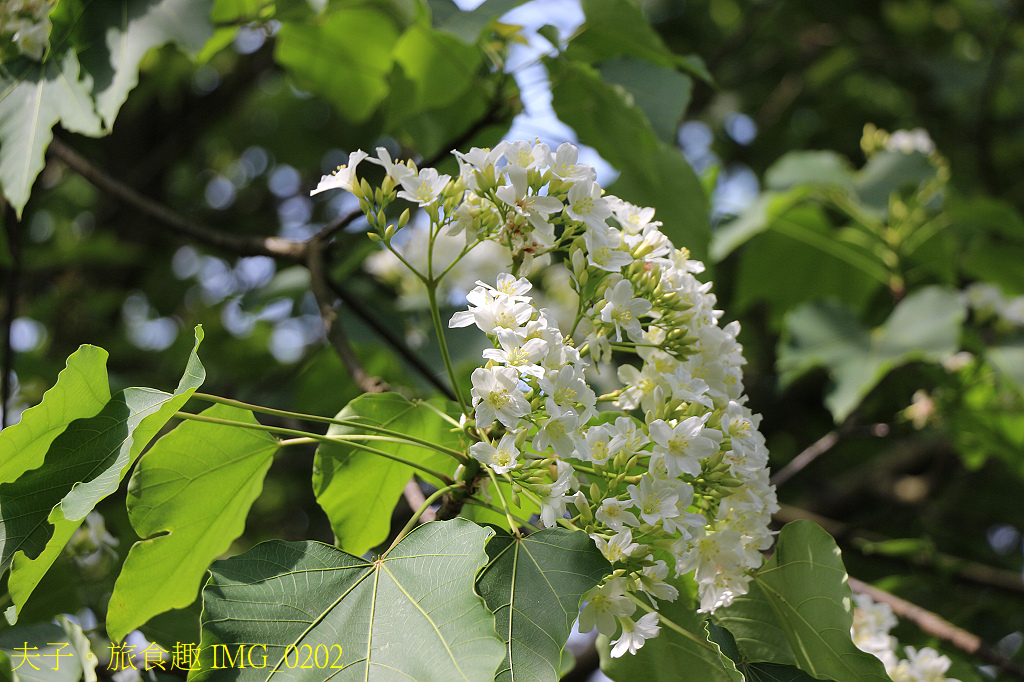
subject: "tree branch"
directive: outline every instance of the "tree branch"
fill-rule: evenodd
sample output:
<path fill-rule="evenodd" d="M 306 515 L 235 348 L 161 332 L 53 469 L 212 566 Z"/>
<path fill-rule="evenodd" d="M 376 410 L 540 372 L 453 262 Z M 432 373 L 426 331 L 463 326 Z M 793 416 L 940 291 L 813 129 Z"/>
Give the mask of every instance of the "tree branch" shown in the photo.
<path fill-rule="evenodd" d="M 848 421 L 839 427 L 827 433 L 801 452 L 770 478 L 770 483 L 778 488 L 782 486 L 795 475 L 833 447 L 841 438 L 851 434 L 857 429 Z M 888 425 L 880 423 L 870 426 L 867 432 L 875 436 L 882 437 L 888 434 Z"/>
<path fill-rule="evenodd" d="M 315 235 L 308 243 L 306 265 L 310 273 L 310 286 L 318 306 L 327 339 L 338 354 L 352 378 L 364 393 L 382 393 L 391 389 L 386 382 L 366 372 L 353 349 L 342 327 L 338 322 L 338 316 L 335 306 L 335 299 L 329 286 L 325 270 L 323 253 L 327 242 Z"/>
<path fill-rule="evenodd" d="M 385 325 L 358 299 L 333 280 L 328 280 L 327 283 L 335 295 L 361 319 L 388 343 L 399 355 L 413 366 L 427 381 L 441 392 L 450 400 L 454 402 L 456 398 L 451 388 L 440 380 L 432 368 L 411 348 L 406 344 L 404 340 Z"/>
<path fill-rule="evenodd" d="M 226 234 L 202 223 L 186 218 L 169 208 L 144 196 L 132 188 L 103 171 L 55 137 L 47 150 L 48 155 L 59 160 L 99 189 L 120 199 L 178 233 L 205 244 L 245 256 L 260 255 L 293 262 L 303 262 L 307 256 L 307 243 L 271 236 L 255 236 Z"/>
<path fill-rule="evenodd" d="M 1018 572 L 997 568 L 940 552 L 924 550 L 911 554 L 883 554 L 877 546 L 893 539 L 878 534 L 857 529 L 838 521 L 818 515 L 803 509 L 783 504 L 773 518 L 782 524 L 799 519 L 808 519 L 819 525 L 839 543 L 853 548 L 867 555 L 878 554 L 920 567 L 930 568 L 978 584 L 1024 594 L 1024 580 Z"/>
<path fill-rule="evenodd" d="M 11 376 L 13 372 L 14 354 L 11 335 L 13 323 L 17 313 L 21 255 L 20 250 L 20 226 L 13 208 L 0 196 L 0 211 L 2 211 L 3 224 L 7 239 L 7 245 L 12 261 L 5 278 L 6 287 L 5 307 L 3 317 L 3 359 L 0 380 L 0 430 L 8 426 L 8 410 L 11 397 Z"/>
<path fill-rule="evenodd" d="M 997 667 L 1003 672 L 1018 679 L 1024 680 L 1024 666 L 1002 655 L 982 642 L 979 637 L 948 622 L 936 614 L 885 591 L 849 577 L 848 582 L 854 593 L 865 594 L 877 602 L 887 604 L 897 616 L 912 621 L 923 631 L 947 642 L 967 653 Z"/>

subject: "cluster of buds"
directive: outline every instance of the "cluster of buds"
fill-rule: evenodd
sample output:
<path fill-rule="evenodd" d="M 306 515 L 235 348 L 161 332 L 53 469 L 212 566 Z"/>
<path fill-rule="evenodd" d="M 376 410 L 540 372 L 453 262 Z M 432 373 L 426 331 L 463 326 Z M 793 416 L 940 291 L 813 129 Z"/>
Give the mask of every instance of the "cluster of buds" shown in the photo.
<path fill-rule="evenodd" d="M 374 232 L 371 236 L 402 258 L 389 242 L 409 219 L 406 212 L 396 226 L 386 224 L 385 208 L 397 197 L 415 203 L 429 215 L 431 240 L 443 232 L 466 240 L 456 262 L 484 243 L 502 244 L 508 268 L 491 283 L 480 282 L 468 295 L 469 308 L 452 316 L 449 327 L 476 326 L 492 343 L 483 353 L 484 365 L 473 371 L 467 430 L 477 441 L 469 450 L 493 481 L 502 481 L 518 504 L 524 496 L 539 510 L 540 524 L 585 529 L 612 565 L 612 572 L 588 596 L 579 625 L 614 638 L 612 656 L 635 651 L 658 632 L 657 602 L 679 597 L 678 579 L 696 581 L 701 612 L 711 612 L 747 591 L 750 570 L 759 567 L 772 538 L 767 524 L 777 507 L 774 489 L 768 482 L 766 445 L 743 392 L 738 323 L 720 326 L 711 285 L 695 278 L 705 267 L 670 241 L 650 210 L 603 193 L 592 167 L 579 163 L 577 149 L 567 142 L 554 151 L 542 143 L 501 143 L 496 148 L 457 153 L 461 173 L 454 178 L 407 163 L 394 163 L 384 148 L 374 158 L 357 151 L 342 168 L 322 180 L 316 191 L 341 186 L 357 196 Z M 536 306 L 527 275 L 535 258 L 548 254 L 566 265 L 577 304 L 573 324 L 560 327 L 550 310 Z M 363 159 L 382 166 L 388 174 L 377 190 L 354 174 Z M 617 387 L 601 396 L 594 389 L 594 372 L 616 362 Z M 423 280 L 434 282 L 440 274 L 431 271 Z M 634 620 L 639 605 L 650 612 Z"/>

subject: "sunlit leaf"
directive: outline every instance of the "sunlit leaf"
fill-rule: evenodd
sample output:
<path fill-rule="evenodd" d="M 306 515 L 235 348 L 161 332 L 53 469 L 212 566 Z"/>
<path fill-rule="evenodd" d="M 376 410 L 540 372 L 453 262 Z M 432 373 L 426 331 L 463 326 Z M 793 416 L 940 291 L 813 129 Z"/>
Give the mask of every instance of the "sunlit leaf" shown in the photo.
<path fill-rule="evenodd" d="M 327 514 L 340 546 L 354 554 L 361 554 L 384 541 L 389 533 L 391 514 L 408 480 L 417 470 L 405 464 L 339 442 L 319 446 L 314 463 L 313 486 L 318 502 Z M 425 440 L 438 445 L 458 449 L 463 447 L 458 433 L 453 433 L 453 426 L 428 405 L 410 401 L 395 393 L 360 395 L 337 415 L 338 419 L 355 420 Z M 373 447 L 448 475 L 454 472 L 456 460 L 444 454 L 416 445 L 375 440 L 367 443 Z M 328 435 L 364 433 L 357 428 L 332 425 Z M 432 402 L 437 409 L 444 409 L 444 400 L 436 400 Z"/>
<path fill-rule="evenodd" d="M 579 612 L 581 598 L 612 570 L 610 565 L 586 533 L 553 527 L 519 539 L 503 532 L 490 539 L 486 548 L 490 560 L 480 576 L 477 589 L 494 615 L 498 634 L 506 643 L 506 653 L 495 679 L 501 681 L 557 681 L 561 675 L 560 656 Z"/>
<path fill-rule="evenodd" d="M 106 369 L 107 351 L 95 346 L 83 345 L 68 358 L 65 369 L 61 371 L 55 384 L 45 393 L 41 402 L 23 413 L 20 421 L 0 432 L 0 483 L 10 483 L 26 472 L 42 465 L 46 453 L 54 439 L 74 420 L 95 416 L 110 399 Z"/>
<path fill-rule="evenodd" d="M 264 432 L 213 423 L 186 421 L 158 441 L 139 463 L 129 485 L 128 509 L 133 527 L 142 539 L 130 549 L 108 605 L 107 631 L 112 640 L 122 640 L 129 632 L 163 611 L 186 607 L 193 602 L 209 564 L 228 549 L 232 542 L 244 531 L 247 513 L 259 494 L 278 445 L 277 440 Z M 257 424 L 250 411 L 216 404 L 201 414 L 208 417 Z"/>
<path fill-rule="evenodd" d="M 9 588 L 14 605 L 7 610 L 8 621 L 14 622 L 20 609 L 85 517 L 101 500 L 115 492 L 132 464 L 156 433 L 191 396 L 205 379 L 205 370 L 198 359 L 197 350 L 203 336 L 202 328 L 197 327 L 195 344 L 179 386 L 173 394 L 147 388 L 128 388 L 113 396 L 96 416 L 74 420 L 52 443 L 42 466 L 27 472 L 14 482 L 0 485 L 0 566 L 11 569 Z"/>
<path fill-rule="evenodd" d="M 311 682 L 363 680 L 460 680 L 474 682 L 491 679 L 503 655 L 503 645 L 494 630 L 494 617 L 473 589 L 477 572 L 488 561 L 484 546 L 490 531 L 463 519 L 422 524 L 379 560 L 368 561 L 323 544 L 273 541 L 261 544 L 242 555 L 212 565 L 212 577 L 204 591 L 203 634 L 200 663 L 202 670 L 189 678 L 196 681 L 261 682 L 271 676 Z M 266 647 L 267 663 L 264 668 L 213 669 L 213 656 L 226 650 L 232 656 L 254 644 Z M 302 670 L 308 648 L 314 662 Z M 317 646 L 329 656 L 316 659 Z"/>

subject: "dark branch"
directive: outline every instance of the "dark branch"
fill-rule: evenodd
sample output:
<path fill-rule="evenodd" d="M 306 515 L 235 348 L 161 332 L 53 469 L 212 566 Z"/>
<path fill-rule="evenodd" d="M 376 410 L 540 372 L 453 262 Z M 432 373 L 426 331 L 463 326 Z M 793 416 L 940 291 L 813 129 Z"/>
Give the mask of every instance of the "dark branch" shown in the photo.
<path fill-rule="evenodd" d="M 11 377 L 13 370 L 14 354 L 11 335 L 12 327 L 17 311 L 20 271 L 20 225 L 13 209 L 0 197 L 0 204 L 7 238 L 8 248 L 11 258 L 11 264 L 6 274 L 6 294 L 3 321 L 3 360 L 0 381 L 0 430 L 8 425 L 8 409 L 11 396 Z"/>
<path fill-rule="evenodd" d="M 849 584 L 853 592 L 867 595 L 877 602 L 889 605 L 897 616 L 914 622 L 921 630 L 950 643 L 965 652 L 999 668 L 1003 673 L 1024 681 L 1024 666 L 1002 655 L 982 642 L 979 637 L 948 622 L 936 614 L 882 590 L 850 577 Z"/>
<path fill-rule="evenodd" d="M 316 300 L 327 338 L 341 359 L 352 378 L 364 393 L 381 393 L 389 390 L 389 386 L 382 380 L 367 373 L 355 353 L 342 327 L 338 322 L 338 316 L 335 306 L 335 298 L 330 289 L 325 271 L 323 253 L 327 243 L 315 236 L 308 244 L 306 265 L 310 273 L 310 286 Z"/>
<path fill-rule="evenodd" d="M 262 237 L 226 234 L 199 222 L 188 219 L 166 206 L 148 198 L 95 166 L 61 141 L 55 138 L 48 147 L 48 154 L 61 161 L 99 189 L 124 201 L 178 233 L 210 246 L 244 256 L 260 255 L 293 262 L 303 262 L 307 256 L 307 243 L 272 236 Z"/>

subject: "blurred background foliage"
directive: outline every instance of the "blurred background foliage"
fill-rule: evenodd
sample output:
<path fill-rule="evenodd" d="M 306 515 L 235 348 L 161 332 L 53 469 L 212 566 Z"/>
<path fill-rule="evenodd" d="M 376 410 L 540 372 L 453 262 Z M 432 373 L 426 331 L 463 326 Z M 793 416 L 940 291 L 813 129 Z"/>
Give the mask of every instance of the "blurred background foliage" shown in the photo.
<path fill-rule="evenodd" d="M 751 407 L 762 414 L 775 470 L 785 472 L 783 520 L 811 514 L 838 537 L 850 574 L 930 609 L 1017 659 L 1024 629 L 1021 535 L 1024 523 L 1024 286 L 1024 32 L 1019 3 L 1008 0 L 894 0 L 829 3 L 800 0 L 488 1 L 478 8 L 445 0 L 218 0 L 207 2 L 128 2 L 133 11 L 206 7 L 189 30 L 206 32 L 196 46 L 171 35 L 140 55 L 138 80 L 105 137 L 66 122 L 54 134 L 104 173 L 190 220 L 229 234 L 307 240 L 357 207 L 352 196 L 307 194 L 352 151 L 379 146 L 451 172 L 450 149 L 492 145 L 503 137 L 579 141 L 611 193 L 656 209 L 668 235 L 707 262 L 725 319 L 741 321 Z M 190 328 L 204 325 L 205 391 L 273 407 L 333 415 L 360 391 L 328 345 L 303 264 L 220 249 L 182 235 L 89 183 L 50 151 L 19 220 L 8 209 L 0 260 L 4 270 L 6 424 L 39 400 L 79 343 L 107 348 L 114 386 L 173 387 L 192 343 Z M 400 339 L 430 366 L 440 367 L 423 312 L 393 278 L 375 276 L 363 266 L 375 251 L 359 218 L 337 233 L 326 253 L 330 282 L 345 302 L 338 312 L 366 370 L 409 395 L 436 391 L 389 339 Z M 237 549 L 271 537 L 333 539 L 309 485 L 309 457 L 277 460 Z M 100 508 L 118 544 L 89 564 L 68 556 L 30 607 L 43 616 L 55 604 L 101 610 L 118 564 L 134 539 L 121 496 Z M 87 70 L 102 2 L 63 0 L 54 15 L 54 52 L 72 45 Z M 17 83 L 27 61 L 4 52 L 4 83 Z M 937 643 L 906 622 L 897 633 L 907 645 Z M 479 349 L 455 343 L 467 373 Z M 80 539 L 86 557 L 101 538 Z"/>

